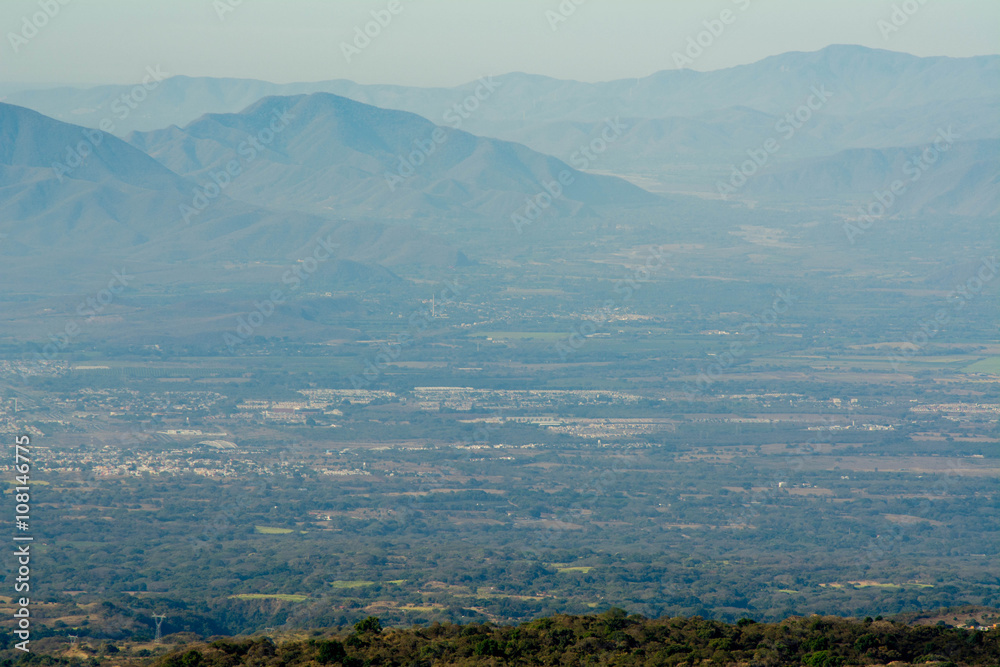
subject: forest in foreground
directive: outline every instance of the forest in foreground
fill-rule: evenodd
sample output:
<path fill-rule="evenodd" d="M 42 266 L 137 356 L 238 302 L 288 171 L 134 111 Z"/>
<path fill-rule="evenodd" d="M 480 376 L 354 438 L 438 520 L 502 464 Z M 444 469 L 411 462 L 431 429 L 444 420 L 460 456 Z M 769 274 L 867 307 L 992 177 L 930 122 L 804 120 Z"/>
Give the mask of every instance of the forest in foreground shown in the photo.
<path fill-rule="evenodd" d="M 208 641 L 179 645 L 166 655 L 150 656 L 109 645 L 89 657 L 24 656 L 19 660 L 3 660 L 1 664 L 138 665 L 165 667 L 312 666 L 316 665 L 425 667 L 451 665 L 707 665 L 759 667 L 798 665 L 829 667 L 844 665 L 881 665 L 994 666 L 1000 664 L 1000 633 L 997 629 L 955 628 L 944 624 L 918 625 L 896 620 L 843 618 L 828 616 L 792 617 L 776 623 L 758 623 L 746 618 L 732 624 L 696 617 L 668 617 L 652 620 L 614 608 L 599 615 L 578 616 L 556 615 L 513 626 L 450 623 L 408 628 L 384 628 L 377 617 L 368 617 L 349 628 L 283 637 L 212 638 Z"/>
<path fill-rule="evenodd" d="M 339 664 L 345 667 L 460 665 L 749 665 L 761 666 L 806 665 L 818 667 L 885 664 L 1000 665 L 1000 632 L 926 626 L 912 626 L 888 620 L 850 620 L 833 617 L 796 617 L 772 625 L 743 619 L 732 625 L 697 617 L 650 620 L 614 609 L 599 616 L 555 616 L 512 627 L 484 625 L 435 625 L 424 628 L 383 630 L 374 616 L 357 623 L 350 634 L 275 645 L 270 639 L 222 640 L 174 654 L 159 662 L 160 667 L 263 665 L 279 666 Z"/>

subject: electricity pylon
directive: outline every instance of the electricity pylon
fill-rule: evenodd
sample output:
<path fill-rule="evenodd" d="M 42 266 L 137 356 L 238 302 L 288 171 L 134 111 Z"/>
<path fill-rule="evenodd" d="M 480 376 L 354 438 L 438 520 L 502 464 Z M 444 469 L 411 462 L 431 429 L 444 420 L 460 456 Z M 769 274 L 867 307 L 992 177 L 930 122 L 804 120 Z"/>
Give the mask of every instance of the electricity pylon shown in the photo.
<path fill-rule="evenodd" d="M 165 618 L 165 615 L 159 614 L 161 615 L 155 614 L 152 617 L 156 624 L 156 628 L 154 642 L 158 644 L 162 642 L 162 636 L 161 629 L 162 623 Z"/>

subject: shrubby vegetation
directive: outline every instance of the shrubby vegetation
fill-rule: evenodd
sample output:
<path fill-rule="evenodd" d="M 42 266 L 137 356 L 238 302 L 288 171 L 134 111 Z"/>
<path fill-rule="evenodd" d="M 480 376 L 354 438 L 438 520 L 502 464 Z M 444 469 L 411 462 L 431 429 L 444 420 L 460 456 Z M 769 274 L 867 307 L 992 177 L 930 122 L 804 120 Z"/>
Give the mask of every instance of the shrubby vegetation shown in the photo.
<path fill-rule="evenodd" d="M 795 665 L 818 667 L 887 663 L 957 665 L 996 665 L 1000 655 L 1000 634 L 929 626 L 911 626 L 884 620 L 850 620 L 833 617 L 793 617 L 774 624 L 756 623 L 746 618 L 731 625 L 698 617 L 649 620 L 614 608 L 599 616 L 559 616 L 544 618 L 516 626 L 434 624 L 428 627 L 382 630 L 377 618 L 370 618 L 356 624 L 352 633 L 277 644 L 267 638 L 218 640 L 182 649 L 156 663 L 160 667 L 235 667 L 239 665 L 341 665 L 345 667 L 380 666 L 483 665 L 753 665 L 761 667 Z"/>

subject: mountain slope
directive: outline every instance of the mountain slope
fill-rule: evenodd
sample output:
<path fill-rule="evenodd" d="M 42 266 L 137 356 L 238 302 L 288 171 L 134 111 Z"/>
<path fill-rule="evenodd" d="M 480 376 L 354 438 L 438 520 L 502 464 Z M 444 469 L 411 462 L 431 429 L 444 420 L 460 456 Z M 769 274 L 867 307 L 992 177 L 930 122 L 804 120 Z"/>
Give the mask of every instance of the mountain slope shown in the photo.
<path fill-rule="evenodd" d="M 751 196 L 784 200 L 833 199 L 844 201 L 875 201 L 876 192 L 886 192 L 894 181 L 903 184 L 887 213 L 914 214 L 947 213 L 988 218 L 1000 214 L 1000 140 L 990 140 L 945 142 L 903 148 L 847 150 L 828 157 L 799 161 L 759 175 L 748 182 L 746 190 Z"/>
<path fill-rule="evenodd" d="M 149 264 L 184 262 L 190 260 L 283 260 L 313 249 L 316 239 L 329 236 L 340 245 L 334 254 L 337 259 L 359 259 L 368 263 L 430 261 L 450 265 L 462 260 L 460 253 L 415 230 L 392 231 L 380 224 L 338 221 L 299 213 L 277 213 L 218 195 L 198 211 L 195 184 L 174 173 L 149 156 L 117 138 L 54 120 L 27 109 L 0 103 L 0 250 L 0 256 L 48 263 L 63 273 L 94 265 L 103 269 L 125 257 Z"/>
<path fill-rule="evenodd" d="M 934 136 L 939 128 L 951 125 L 960 129 L 964 140 L 998 138 L 1000 127 L 995 110 L 1000 104 L 1000 97 L 984 97 L 857 114 L 819 113 L 785 142 L 788 124 L 779 116 L 741 106 L 705 112 L 692 117 L 674 116 L 659 118 L 621 117 L 621 122 L 627 129 L 619 141 L 598 160 L 597 167 L 619 173 L 660 172 L 688 164 L 728 165 L 745 159 L 744 151 L 759 146 L 769 138 L 781 139 L 782 149 L 774 158 L 778 161 L 827 155 L 851 148 L 887 148 L 919 144 Z M 604 122 L 582 121 L 552 121 L 531 125 L 512 123 L 495 127 L 495 134 L 503 139 L 522 143 L 547 154 L 573 156 L 600 134 Z"/>
<path fill-rule="evenodd" d="M 451 128 L 442 128 L 415 114 L 378 108 L 331 94 L 318 93 L 306 96 L 266 98 L 238 114 L 209 114 L 185 127 L 130 135 L 130 142 L 174 170 L 206 184 L 242 154 L 252 153 L 238 179 L 233 178 L 226 195 L 252 203 L 326 214 L 391 218 L 476 216 L 491 219 L 507 217 L 525 205 L 525 199 L 542 193 L 544 184 L 563 179 L 562 196 L 556 198 L 547 212 L 566 216 L 604 205 L 636 205 L 656 203 L 658 198 L 624 181 L 580 172 L 560 161 L 517 144 L 482 138 Z M 257 136 L 260 146 L 252 147 Z"/>

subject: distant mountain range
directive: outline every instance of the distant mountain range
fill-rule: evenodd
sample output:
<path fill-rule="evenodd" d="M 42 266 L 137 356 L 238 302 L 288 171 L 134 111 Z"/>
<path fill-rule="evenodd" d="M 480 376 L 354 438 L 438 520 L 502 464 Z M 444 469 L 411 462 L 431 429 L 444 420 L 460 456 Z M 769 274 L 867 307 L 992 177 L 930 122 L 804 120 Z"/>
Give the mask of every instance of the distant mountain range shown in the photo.
<path fill-rule="evenodd" d="M 498 155 L 499 145 L 457 131 L 515 142 L 584 170 L 652 177 L 665 192 L 714 192 L 716 174 L 745 159 L 745 151 L 784 134 L 782 123 L 809 101 L 814 89 L 826 92 L 821 100 L 774 156 L 774 165 L 864 148 L 885 149 L 923 144 L 942 127 L 955 126 L 966 141 L 1000 138 L 1000 55 L 968 58 L 921 57 L 858 46 L 835 45 L 815 52 L 789 52 L 746 65 L 716 71 L 670 70 L 635 79 L 588 83 L 520 73 L 505 74 L 446 89 L 363 84 L 340 80 L 279 85 L 255 80 L 166 77 L 135 102 L 133 86 L 38 89 L 8 93 L 4 99 L 64 121 L 92 127 L 104 126 L 123 138 L 136 130 L 131 140 L 180 173 L 198 177 L 233 149 L 223 136 L 210 128 L 226 121 L 212 114 L 248 114 L 263 98 L 331 93 L 380 108 L 378 136 L 366 147 L 316 164 L 285 169 L 275 179 L 287 184 L 299 176 L 303 181 L 278 197 L 302 210 L 325 212 L 337 203 L 353 214 L 370 213 L 398 217 L 438 215 L 449 208 L 441 199 L 462 201 L 453 212 L 493 215 L 511 207 L 512 199 L 502 194 L 486 195 L 457 173 L 476 172 Z M 384 110 L 410 111 L 448 129 L 448 149 L 383 202 L 374 180 L 355 188 L 337 186 L 324 196 L 332 180 L 385 170 L 385 160 L 411 153 L 414 142 L 433 129 Z M 228 194 L 253 202 L 268 201 L 278 187 L 267 180 L 281 162 L 273 152 Z M 497 192 L 518 192 L 522 177 L 536 178 L 552 171 L 525 156 L 506 154 Z M 601 147 L 601 134 L 609 118 L 625 129 L 614 145 L 589 159 L 586 152 L 591 143 Z M 325 112 L 351 128 L 353 108 L 344 103 Z M 407 130 L 393 137 L 385 124 L 403 122 Z M 561 215 L 581 211 L 574 203 L 552 211 Z M 319 140 L 335 146 L 337 139 L 320 131 Z M 592 207 L 595 201 L 578 198 L 577 203 Z"/>
<path fill-rule="evenodd" d="M 209 114 L 184 127 L 130 135 L 129 141 L 176 172 L 208 184 L 234 159 L 243 161 L 241 173 L 226 190 L 227 195 L 252 203 L 321 214 L 389 219 L 393 218 L 470 216 L 503 220 L 526 206 L 525 201 L 545 192 L 545 184 L 554 184 L 560 195 L 546 205 L 545 214 L 572 215 L 591 212 L 589 207 L 655 204 L 660 199 L 620 179 L 585 174 L 558 160 L 513 143 L 481 138 L 453 128 L 442 128 L 415 114 L 382 109 L 330 94 L 264 98 L 239 114 Z M 246 140 L 262 132 L 270 139 L 256 150 Z M 272 121 L 281 118 L 285 124 L 271 136 Z"/>
<path fill-rule="evenodd" d="M 745 150 L 757 147 L 769 138 L 782 139 L 787 136 L 789 126 L 796 130 L 793 137 L 782 143 L 782 150 L 774 157 L 778 162 L 829 155 L 853 148 L 886 148 L 920 144 L 930 139 L 941 127 L 961 128 L 962 137 L 971 140 L 1000 138 L 1000 95 L 961 101 L 963 103 L 935 102 L 915 107 L 870 111 L 856 115 L 829 113 L 824 109 L 799 128 L 786 123 L 783 115 L 773 115 L 743 105 L 705 112 L 694 117 L 672 116 L 662 118 L 620 117 L 621 123 L 628 128 L 618 144 L 594 163 L 598 169 L 620 173 L 675 174 L 677 170 L 691 164 L 727 166 L 745 160 Z M 599 135 L 603 122 L 583 121 L 553 121 L 534 125 L 503 129 L 497 134 L 549 154 L 572 156 Z"/>
<path fill-rule="evenodd" d="M 592 83 L 560 80 L 517 72 L 489 78 L 487 91 L 479 80 L 452 88 L 420 88 L 386 85 L 363 85 L 344 80 L 286 84 L 274 84 L 256 80 L 167 77 L 141 102 L 124 106 L 121 100 L 130 96 L 133 86 L 109 86 L 22 91 L 9 94 L 3 101 L 32 108 L 58 119 L 96 128 L 104 118 L 113 122 L 120 137 L 134 130 L 151 130 L 173 125 L 183 126 L 206 113 L 234 113 L 265 97 L 330 92 L 382 108 L 406 110 L 445 125 L 445 114 L 479 90 L 481 102 L 463 118 L 463 130 L 490 135 L 483 127 L 514 129 L 518 123 L 525 126 L 548 122 L 595 122 L 617 116 L 637 118 L 697 117 L 708 112 L 742 106 L 773 116 L 782 116 L 802 104 L 813 86 L 824 86 L 834 94 L 824 107 L 826 113 L 852 116 L 945 103 L 955 106 L 956 101 L 995 97 L 1000 89 L 1000 55 L 966 58 L 922 57 L 852 45 L 834 45 L 815 52 L 792 52 L 769 57 L 755 63 L 714 71 L 666 70 L 641 78 Z"/>
<path fill-rule="evenodd" d="M 613 208 L 671 206 L 671 201 L 601 172 L 647 177 L 668 192 L 715 192 L 717 182 L 771 138 L 781 146 L 734 197 L 763 201 L 859 202 L 906 170 L 906 164 L 943 128 L 953 128 L 958 138 L 952 150 L 896 205 L 895 214 L 997 215 L 1000 57 L 924 58 L 855 46 L 833 46 L 814 53 L 789 53 L 717 72 L 665 71 L 640 79 L 591 84 L 513 73 L 449 89 L 359 85 L 345 81 L 279 85 L 256 81 L 171 77 L 149 84 L 148 99 L 138 100 L 134 87 L 64 88 L 10 92 L 6 98 L 43 112 L 0 102 L 0 255 L 9 258 L 45 258 L 61 273 L 123 252 L 152 266 L 190 261 L 279 262 L 302 255 L 320 238 L 336 238 L 335 261 L 355 262 L 336 274 L 374 277 L 380 269 L 416 264 L 450 266 L 469 261 L 461 252 L 411 225 L 385 222 L 430 220 L 505 225 L 535 205 L 534 215 L 594 218 Z M 471 130 L 524 143 L 475 136 Z M 126 141 L 114 136 L 136 127 Z"/>

